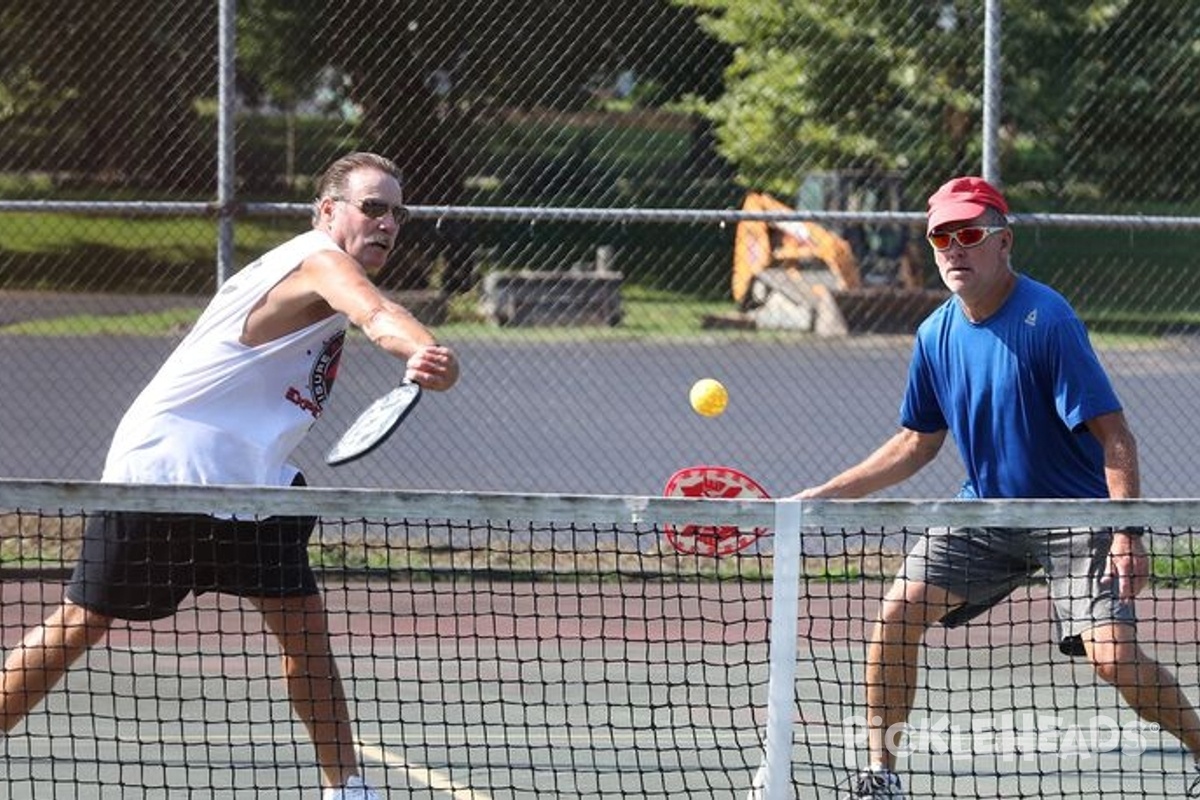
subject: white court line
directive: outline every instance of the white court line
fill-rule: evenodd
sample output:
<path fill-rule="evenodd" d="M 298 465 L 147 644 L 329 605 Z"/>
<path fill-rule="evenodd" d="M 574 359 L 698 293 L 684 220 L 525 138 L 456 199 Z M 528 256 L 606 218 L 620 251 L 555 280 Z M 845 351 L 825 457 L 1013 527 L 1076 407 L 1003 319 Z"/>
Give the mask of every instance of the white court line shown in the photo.
<path fill-rule="evenodd" d="M 357 746 L 360 755 L 384 765 L 389 769 L 400 771 L 409 779 L 422 784 L 436 791 L 443 792 L 456 800 L 490 800 L 490 796 L 486 794 L 455 783 L 449 776 L 416 764 L 411 764 L 398 754 L 385 748 L 360 742 Z"/>

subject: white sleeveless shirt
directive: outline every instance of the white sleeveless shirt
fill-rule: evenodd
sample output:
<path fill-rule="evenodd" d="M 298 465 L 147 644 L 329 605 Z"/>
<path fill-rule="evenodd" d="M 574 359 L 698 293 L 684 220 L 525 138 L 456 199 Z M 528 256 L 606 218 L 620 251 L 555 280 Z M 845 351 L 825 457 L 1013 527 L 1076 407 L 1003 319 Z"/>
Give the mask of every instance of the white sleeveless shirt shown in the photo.
<path fill-rule="evenodd" d="M 265 344 L 251 347 L 239 342 L 247 315 L 269 290 L 315 252 L 341 249 L 322 231 L 306 232 L 270 251 L 225 282 L 192 329 L 129 408 L 119 424 L 108 452 L 102 480 L 108 482 L 195 484 L 288 485 L 299 471 L 286 460 L 321 414 L 336 376 L 347 325 L 346 316 L 337 314 Z"/>

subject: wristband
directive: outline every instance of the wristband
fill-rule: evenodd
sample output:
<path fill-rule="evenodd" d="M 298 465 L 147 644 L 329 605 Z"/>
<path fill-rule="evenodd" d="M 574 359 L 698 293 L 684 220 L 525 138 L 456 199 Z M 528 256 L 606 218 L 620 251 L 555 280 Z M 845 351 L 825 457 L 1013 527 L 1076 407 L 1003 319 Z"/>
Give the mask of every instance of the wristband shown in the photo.
<path fill-rule="evenodd" d="M 1140 526 L 1125 526 L 1127 527 L 1116 528 L 1112 529 L 1114 533 L 1121 533 L 1131 537 L 1140 538 L 1143 536 L 1146 531 L 1144 527 Z"/>

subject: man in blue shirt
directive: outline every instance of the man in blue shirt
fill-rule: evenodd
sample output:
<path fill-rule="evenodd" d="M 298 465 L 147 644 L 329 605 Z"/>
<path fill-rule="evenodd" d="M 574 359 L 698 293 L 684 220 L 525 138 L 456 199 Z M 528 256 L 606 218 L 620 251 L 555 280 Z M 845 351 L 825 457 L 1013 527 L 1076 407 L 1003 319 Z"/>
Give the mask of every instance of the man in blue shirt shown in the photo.
<path fill-rule="evenodd" d="M 1010 260 L 1014 237 L 1007 221 L 1008 205 L 1001 192 L 979 177 L 961 177 L 947 182 L 929 199 L 927 231 L 941 278 L 954 295 L 923 322 L 917 332 L 897 433 L 863 461 L 822 484 L 798 493 L 802 498 L 850 498 L 864 496 L 907 479 L 935 458 L 948 433 L 952 433 L 967 471 L 961 498 L 1137 498 L 1140 492 L 1137 447 L 1117 397 L 1090 344 L 1085 327 L 1065 299 L 1054 290 L 1012 270 Z M 1116 687 L 1136 713 L 1180 739 L 1195 757 L 1200 757 L 1200 719 L 1171 674 L 1137 645 L 1132 600 L 1148 580 L 1148 559 L 1138 531 L 1087 531 L 1002 529 L 945 529 L 928 531 L 913 548 L 884 599 L 868 647 L 866 673 L 869 768 L 858 777 L 851 798 L 903 798 L 905 793 L 894 769 L 898 740 L 916 695 L 919 648 L 926 630 L 935 623 L 956 626 L 992 607 L 1041 567 L 1048 576 L 1064 652 L 1087 656 L 1102 679 Z M 1190 792 L 1200 792 L 1199 776 Z"/>

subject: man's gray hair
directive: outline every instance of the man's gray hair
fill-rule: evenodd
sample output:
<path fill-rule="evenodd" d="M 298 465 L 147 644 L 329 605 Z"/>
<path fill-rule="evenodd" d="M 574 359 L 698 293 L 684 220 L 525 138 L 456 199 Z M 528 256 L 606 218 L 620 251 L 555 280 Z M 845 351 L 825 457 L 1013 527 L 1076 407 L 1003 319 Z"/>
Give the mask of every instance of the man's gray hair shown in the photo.
<path fill-rule="evenodd" d="M 360 169 L 368 168 L 378 170 L 390 175 L 403 185 L 402 172 L 395 162 L 388 158 L 371 152 L 352 152 L 338 159 L 328 166 L 318 179 L 316 195 L 314 203 L 314 223 L 319 215 L 319 202 L 325 198 L 343 198 L 346 192 L 350 174 Z"/>

